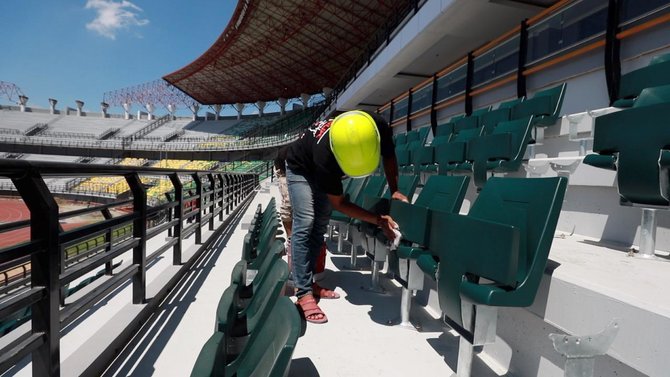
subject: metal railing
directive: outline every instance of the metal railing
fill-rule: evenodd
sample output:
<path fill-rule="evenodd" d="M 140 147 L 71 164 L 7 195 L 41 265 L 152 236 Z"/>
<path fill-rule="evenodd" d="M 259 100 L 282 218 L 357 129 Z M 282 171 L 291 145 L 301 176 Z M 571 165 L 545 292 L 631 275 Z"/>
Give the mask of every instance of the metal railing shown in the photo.
<path fill-rule="evenodd" d="M 0 267 L 17 266 L 30 262 L 30 272 L 23 277 L 29 284 L 0 296 L 0 321 L 22 310 L 31 309 L 30 329 L 18 328 L 24 332 L 0 350 L 0 375 L 28 355 L 32 355 L 32 372 L 34 376 L 60 376 L 60 348 L 61 330 L 123 284 L 130 283 L 132 290 L 132 304 L 143 305 L 137 317 L 127 323 L 127 331 L 104 344 L 104 351 L 86 367 L 85 374 L 98 374 L 108 365 L 131 336 L 138 323 L 146 321 L 158 305 L 219 232 L 223 230 L 239 210 L 252 198 L 259 181 L 257 175 L 203 171 L 49 162 L 34 162 L 0 159 L 0 177 L 9 178 L 31 213 L 30 219 L 6 224 L 0 224 L 0 234 L 28 227 L 30 235 L 27 241 L 0 250 Z M 52 192 L 43 179 L 58 176 L 123 176 L 131 189 L 132 197 L 107 204 L 60 213 Z M 168 250 L 172 250 L 172 264 L 181 268 L 151 299 L 147 297 L 146 271 L 149 265 Z M 155 206 L 148 205 L 146 190 L 139 177 L 144 176 L 168 176 L 177 194 L 172 196 L 168 202 Z M 66 285 L 90 274 L 100 267 L 105 269 L 105 281 L 75 300 L 65 304 L 62 291 Z M 94 213 L 102 214 L 103 220 L 65 231 L 60 228 L 60 221 Z M 94 239 L 100 239 L 81 261 L 65 254 L 64 249 Z M 204 245 L 187 259 L 182 256 L 182 240 L 194 236 L 195 243 Z M 126 252 L 132 252 L 132 264 L 117 269 L 112 260 Z M 147 246 L 148 240 L 161 234 L 161 241 L 167 231 L 167 238 L 154 250 Z M 186 192 L 182 183 L 184 175 L 192 178 L 196 189 Z M 110 209 L 124 206 L 125 214 L 112 216 Z M 202 228 L 206 226 L 214 233 L 205 241 Z M 120 237 L 118 229 L 126 229 Z M 217 217 L 219 225 L 214 224 Z"/>

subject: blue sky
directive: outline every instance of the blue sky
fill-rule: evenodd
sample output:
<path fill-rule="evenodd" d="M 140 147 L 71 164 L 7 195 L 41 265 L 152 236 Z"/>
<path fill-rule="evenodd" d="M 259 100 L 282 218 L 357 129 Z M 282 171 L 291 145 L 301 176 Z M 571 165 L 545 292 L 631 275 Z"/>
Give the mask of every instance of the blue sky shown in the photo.
<path fill-rule="evenodd" d="M 0 0 L 0 27 L 2 38 L 0 45 L 0 80 L 16 84 L 29 99 L 29 106 L 48 108 L 48 97 L 59 100 L 57 108 L 62 109 L 66 106 L 75 107 L 75 100 L 83 100 L 87 111 L 99 111 L 103 93 L 155 80 L 190 63 L 210 47 L 225 28 L 238 1 L 232 0 Z M 8 100 L 0 95 L 0 104 L 9 104 Z M 116 113 L 123 112 L 121 108 L 109 109 Z"/>

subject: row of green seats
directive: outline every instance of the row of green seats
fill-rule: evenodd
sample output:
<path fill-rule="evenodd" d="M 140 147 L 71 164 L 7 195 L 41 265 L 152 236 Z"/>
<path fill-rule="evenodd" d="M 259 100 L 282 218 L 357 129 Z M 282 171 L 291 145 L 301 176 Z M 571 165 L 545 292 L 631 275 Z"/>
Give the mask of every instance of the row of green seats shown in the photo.
<path fill-rule="evenodd" d="M 352 246 L 352 256 L 358 245 L 362 247 L 367 257 L 372 260 L 372 269 L 370 289 L 374 291 L 382 291 L 381 287 L 379 283 L 379 272 L 381 265 L 387 258 L 387 249 L 384 243 L 380 243 L 376 241 L 376 236 L 383 237 L 383 232 L 376 226 L 358 221 L 352 222 L 352 233 L 359 236 L 354 238 L 360 240 Z M 366 195 L 363 200 L 362 207 L 379 214 L 389 214 L 390 206 L 398 200 L 391 200 L 392 192 L 387 188 L 382 195 Z M 415 175 L 400 175 L 398 182 L 398 190 L 407 197 L 410 202 L 412 201 L 419 182 L 419 177 Z"/>
<path fill-rule="evenodd" d="M 442 174 L 474 172 L 475 183 L 479 188 L 485 184 L 488 172 L 506 172 L 515 171 L 520 168 L 528 144 L 534 143 L 531 131 L 536 127 L 544 127 L 556 124 L 560 114 L 566 87 L 566 83 L 537 92 L 532 98 L 526 100 L 522 98 L 501 103 L 497 109 L 493 110 L 489 107 L 476 110 L 471 115 L 454 117 L 447 123 L 437 126 L 434 138 L 427 147 L 420 139 L 396 145 L 396 155 L 402 171 L 413 174 L 438 172 Z M 396 135 L 396 143 L 402 142 L 403 138 Z M 427 127 L 413 132 L 429 129 Z"/>
<path fill-rule="evenodd" d="M 391 201 L 390 214 L 398 222 L 403 239 L 397 251 L 389 254 L 389 267 L 394 276 L 403 286 L 401 309 L 401 325 L 412 326 L 408 318 L 413 290 L 423 289 L 424 274 L 436 281 L 439 303 L 445 322 L 461 335 L 460 351 L 472 357 L 472 347 L 494 342 L 497 316 L 496 307 L 526 307 L 532 304 L 537 293 L 546 265 L 567 185 L 567 179 L 563 177 L 549 178 L 491 178 L 479 193 L 466 216 L 459 214 L 469 182 L 469 176 L 434 176 L 429 177 L 414 204 Z M 469 371 L 461 371 L 460 360 L 458 376 L 469 376 Z"/>
<path fill-rule="evenodd" d="M 259 207 L 255 213 L 245 240 L 243 258 L 233 268 L 230 285 L 222 295 L 217 308 L 215 329 L 213 334 L 204 345 L 193 368 L 191 376 L 284 376 L 288 372 L 294 348 L 301 333 L 302 325 L 298 310 L 288 297 L 282 295 L 288 276 L 288 264 L 281 259 L 281 255 L 285 252 L 283 240 L 276 237 L 278 225 L 275 201 L 272 199 L 264 211 Z M 252 277 L 249 273 L 252 268 L 255 272 Z"/>

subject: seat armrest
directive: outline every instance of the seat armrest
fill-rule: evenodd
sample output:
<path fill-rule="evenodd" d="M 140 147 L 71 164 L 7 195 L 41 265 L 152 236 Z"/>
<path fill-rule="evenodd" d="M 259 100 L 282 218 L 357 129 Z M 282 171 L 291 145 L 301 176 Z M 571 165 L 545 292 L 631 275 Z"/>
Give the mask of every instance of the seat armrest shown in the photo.
<path fill-rule="evenodd" d="M 398 257 L 402 259 L 417 259 L 423 255 L 431 255 L 431 252 L 428 250 L 420 247 L 406 246 L 402 245 L 398 247 L 397 252 Z"/>
<path fill-rule="evenodd" d="M 596 167 L 615 171 L 617 170 L 616 165 L 616 157 L 613 155 L 609 155 L 589 154 L 584 158 L 583 162 L 584 164 Z"/>

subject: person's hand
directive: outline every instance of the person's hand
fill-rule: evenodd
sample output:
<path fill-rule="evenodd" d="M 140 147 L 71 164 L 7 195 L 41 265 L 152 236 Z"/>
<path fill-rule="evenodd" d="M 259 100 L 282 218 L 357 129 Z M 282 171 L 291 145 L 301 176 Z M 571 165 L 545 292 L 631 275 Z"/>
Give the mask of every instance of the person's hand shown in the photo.
<path fill-rule="evenodd" d="M 391 198 L 397 200 L 398 200 L 409 203 L 409 201 L 407 197 L 399 191 L 395 191 L 392 195 Z"/>
<path fill-rule="evenodd" d="M 398 228 L 397 224 L 390 216 L 386 215 L 380 215 L 377 220 L 377 225 L 381 228 L 387 239 L 391 240 L 395 240 L 395 234 L 393 230 Z"/>

